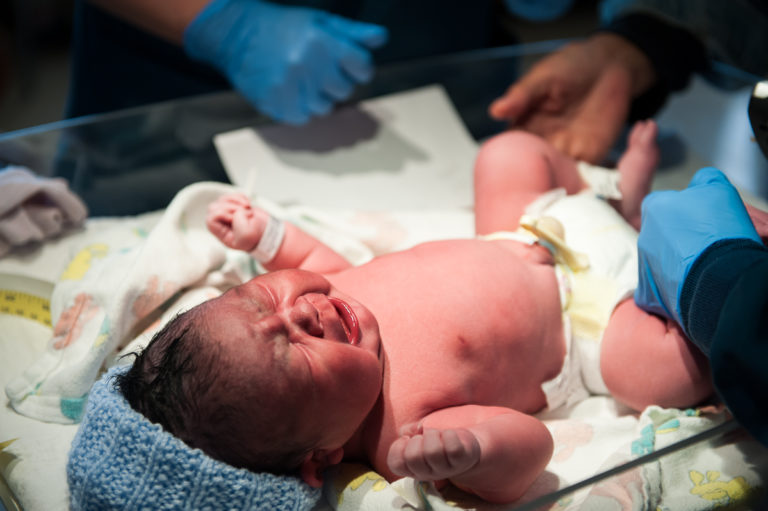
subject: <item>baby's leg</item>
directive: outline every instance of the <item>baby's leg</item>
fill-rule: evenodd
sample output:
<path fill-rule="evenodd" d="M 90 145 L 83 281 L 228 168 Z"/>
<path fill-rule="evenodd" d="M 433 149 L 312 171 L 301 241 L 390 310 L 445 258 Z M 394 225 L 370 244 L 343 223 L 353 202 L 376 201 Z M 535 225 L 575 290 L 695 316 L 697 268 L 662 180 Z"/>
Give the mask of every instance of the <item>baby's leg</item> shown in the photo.
<path fill-rule="evenodd" d="M 542 193 L 557 187 L 564 187 L 568 193 L 575 193 L 581 190 L 584 185 L 579 175 L 574 161 L 561 153 L 548 143 L 536 135 L 519 131 L 509 131 L 494 137 L 485 143 L 480 150 L 476 160 L 474 172 L 476 228 L 476 234 L 485 234 L 502 230 L 515 230 L 526 206 Z"/>
<path fill-rule="evenodd" d="M 613 312 L 603 338 L 601 353 L 601 373 L 608 388 L 616 399 L 639 411 L 653 404 L 663 407 L 685 408 L 695 405 L 712 394 L 713 390 L 707 359 L 694 345 L 687 340 L 679 326 L 675 322 L 642 311 L 631 298 L 621 303 Z"/>
<path fill-rule="evenodd" d="M 641 204 L 643 199 L 650 191 L 654 172 L 658 164 L 659 158 L 659 151 L 656 141 L 658 127 L 653 120 L 637 122 L 633 127 L 628 138 L 628 147 L 620 159 L 617 166 L 620 177 L 619 188 L 622 194 L 622 199 L 618 201 L 611 201 L 613 205 L 625 219 L 638 230 L 640 229 Z"/>

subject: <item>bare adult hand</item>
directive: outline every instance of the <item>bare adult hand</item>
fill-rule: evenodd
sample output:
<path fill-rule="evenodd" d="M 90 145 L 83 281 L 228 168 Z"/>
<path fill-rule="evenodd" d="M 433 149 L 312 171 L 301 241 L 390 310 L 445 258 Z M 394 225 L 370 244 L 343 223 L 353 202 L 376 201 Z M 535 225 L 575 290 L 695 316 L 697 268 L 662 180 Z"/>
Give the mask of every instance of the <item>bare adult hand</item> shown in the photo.
<path fill-rule="evenodd" d="M 650 88 L 657 78 L 649 60 L 638 48 L 618 35 L 605 33 L 595 35 L 584 41 L 571 43 L 537 63 L 530 71 L 508 89 L 506 93 L 491 104 L 489 112 L 494 119 L 509 121 L 510 127 L 533 132 L 548 140 L 559 150 L 575 158 L 593 163 L 601 163 L 619 135 L 627 119 L 632 100 Z"/>

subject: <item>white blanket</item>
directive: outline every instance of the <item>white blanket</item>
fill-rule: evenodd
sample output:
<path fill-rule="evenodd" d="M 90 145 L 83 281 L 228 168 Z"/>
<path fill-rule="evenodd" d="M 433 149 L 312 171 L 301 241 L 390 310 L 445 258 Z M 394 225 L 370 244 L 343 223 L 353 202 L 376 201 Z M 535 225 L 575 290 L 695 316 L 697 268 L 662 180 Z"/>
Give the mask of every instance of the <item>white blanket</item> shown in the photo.
<path fill-rule="evenodd" d="M 458 509 L 485 511 L 498 511 L 514 509 L 595 475 L 699 433 L 723 422 L 729 414 L 713 408 L 686 410 L 650 408 L 640 415 L 622 413 L 610 397 L 596 396 L 587 399 L 578 405 L 558 412 L 564 418 L 556 419 L 550 414 L 541 417 L 554 436 L 555 453 L 547 468 L 515 506 L 489 504 L 449 486 L 438 490 L 435 485 L 406 478 L 390 483 L 364 465 L 342 464 L 335 469 L 331 482 L 324 489 L 327 501 L 338 511 L 373 510 L 423 510 L 450 511 Z M 768 472 L 768 450 L 744 434 L 740 433 L 725 440 L 719 438 L 695 445 L 564 495 L 555 501 L 535 508 L 556 511 L 646 511 L 701 511 L 743 506 L 763 493 Z"/>

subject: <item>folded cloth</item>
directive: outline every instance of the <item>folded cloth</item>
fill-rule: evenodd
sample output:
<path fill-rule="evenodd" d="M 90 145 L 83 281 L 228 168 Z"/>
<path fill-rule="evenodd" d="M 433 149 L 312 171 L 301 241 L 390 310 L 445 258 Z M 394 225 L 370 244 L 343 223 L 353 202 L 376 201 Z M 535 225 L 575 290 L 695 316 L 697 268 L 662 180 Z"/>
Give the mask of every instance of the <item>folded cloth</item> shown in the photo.
<path fill-rule="evenodd" d="M 211 458 L 198 449 L 194 449 L 132 409 L 113 383 L 113 377 L 128 368 L 116 366 L 95 383 L 89 397 L 84 417 L 72 444 L 67 466 L 71 510 L 151 509 L 155 510 L 230 509 L 297 510 L 312 509 L 322 494 L 295 477 L 253 472 L 236 468 Z"/>
<path fill-rule="evenodd" d="M 222 183 L 201 182 L 190 185 L 179 192 L 149 233 L 127 233 L 116 240 L 107 237 L 103 243 L 91 243 L 76 254 L 56 284 L 51 299 L 51 316 L 54 326 L 52 339 L 40 357 L 20 374 L 7 383 L 5 389 L 11 405 L 18 413 L 48 422 L 77 423 L 82 415 L 88 392 L 101 370 L 120 349 L 176 295 L 188 289 L 198 287 L 213 271 L 221 268 L 227 260 L 227 248 L 205 228 L 206 206 L 223 193 L 232 193 L 236 188 Z"/>
<path fill-rule="evenodd" d="M 87 209 L 79 197 L 69 190 L 67 183 L 63 178 L 48 178 L 36 175 L 24 167 L 9 166 L 0 171 L 0 258 L 14 247 L 56 236 L 67 228 L 81 224 L 87 216 Z"/>

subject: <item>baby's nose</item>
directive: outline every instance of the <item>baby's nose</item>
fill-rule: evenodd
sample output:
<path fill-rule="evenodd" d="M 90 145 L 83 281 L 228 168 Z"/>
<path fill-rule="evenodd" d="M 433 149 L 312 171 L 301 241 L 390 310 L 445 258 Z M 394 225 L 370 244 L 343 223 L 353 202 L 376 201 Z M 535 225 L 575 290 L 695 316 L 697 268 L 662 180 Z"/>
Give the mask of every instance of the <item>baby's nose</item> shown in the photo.
<path fill-rule="evenodd" d="M 292 323 L 306 332 L 310 335 L 317 337 L 322 337 L 324 332 L 323 328 L 320 322 L 317 309 L 301 296 L 295 303 L 290 312 L 289 317 Z"/>

